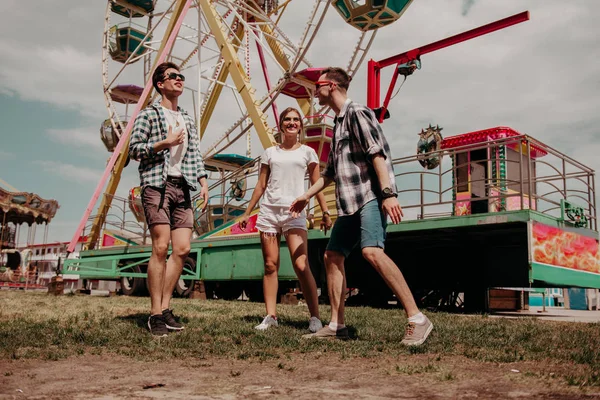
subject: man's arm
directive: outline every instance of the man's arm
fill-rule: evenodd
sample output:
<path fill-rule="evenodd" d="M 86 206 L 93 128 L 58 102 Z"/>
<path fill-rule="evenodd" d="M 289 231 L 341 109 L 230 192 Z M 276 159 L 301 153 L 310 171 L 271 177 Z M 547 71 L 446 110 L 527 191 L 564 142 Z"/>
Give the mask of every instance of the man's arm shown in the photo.
<path fill-rule="evenodd" d="M 135 121 L 129 145 L 129 151 L 130 157 L 138 161 L 144 158 L 149 158 L 154 155 L 155 151 L 153 147 L 148 144 L 151 128 L 151 123 L 147 114 L 143 111 L 138 114 Z"/>
<path fill-rule="evenodd" d="M 385 161 L 385 157 L 381 154 L 377 154 L 372 157 L 371 161 L 376 173 L 379 182 L 380 190 L 381 190 L 387 187 L 391 187 L 390 180 L 388 172 L 387 165 Z"/>
<path fill-rule="evenodd" d="M 289 209 L 292 214 L 294 218 L 298 216 L 306 206 L 310 198 L 320 192 L 326 187 L 334 180 L 326 176 L 321 176 L 309 189 L 306 193 L 294 200 Z"/>
<path fill-rule="evenodd" d="M 370 159 L 377 176 L 379 185 L 380 191 L 385 188 L 391 188 L 392 184 L 386 162 L 386 155 L 384 151 L 384 145 L 383 132 L 380 125 L 373 114 L 370 110 L 357 110 L 354 131 L 361 146 L 366 156 Z M 394 224 L 399 223 L 403 216 L 403 211 L 396 197 L 389 197 L 382 200 L 382 209 L 391 219 Z"/>
<path fill-rule="evenodd" d="M 203 158 L 201 154 L 200 144 L 200 140 L 196 130 L 192 129 L 190 133 L 191 140 L 193 141 L 193 147 L 196 153 L 196 175 L 198 181 L 202 186 L 207 183 L 207 178 L 208 176 Z M 194 122 L 190 118 L 189 122 L 189 126 L 194 126 Z"/>
<path fill-rule="evenodd" d="M 384 155 L 376 154 L 372 159 L 372 163 L 379 181 L 380 189 L 391 187 L 387 166 Z M 393 223 L 396 224 L 400 222 L 403 216 L 403 211 L 396 197 L 390 197 L 382 200 L 382 210 L 388 215 L 389 215 Z"/>
<path fill-rule="evenodd" d="M 321 229 L 326 233 L 328 229 L 330 229 L 332 225 L 332 222 L 327 203 L 324 195 L 322 191 L 316 194 L 316 198 L 321 208 L 322 212 Z M 312 185 L 320 179 L 319 167 L 318 162 L 314 162 L 309 165 L 308 169 L 310 181 Z"/>

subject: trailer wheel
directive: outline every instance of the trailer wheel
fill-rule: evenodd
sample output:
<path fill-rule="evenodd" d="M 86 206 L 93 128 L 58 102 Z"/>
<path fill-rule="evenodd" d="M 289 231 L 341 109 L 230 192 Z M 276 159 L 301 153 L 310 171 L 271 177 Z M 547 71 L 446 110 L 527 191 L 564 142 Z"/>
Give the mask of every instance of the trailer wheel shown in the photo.
<path fill-rule="evenodd" d="M 145 288 L 145 279 L 136 277 L 126 277 L 122 276 L 120 280 L 120 283 L 122 294 L 128 296 L 140 295 Z M 142 272 L 139 266 L 135 266 L 130 268 L 130 272 L 138 273 Z"/>
<path fill-rule="evenodd" d="M 224 300 L 236 300 L 242 295 L 243 289 L 242 285 L 238 282 L 220 282 L 214 291 L 217 297 L 218 298 Z"/>
<path fill-rule="evenodd" d="M 176 292 L 179 297 L 188 297 L 191 292 L 194 288 L 195 280 L 185 280 L 180 278 L 177 283 L 175 289 Z M 196 263 L 194 259 L 190 257 L 186 257 L 183 268 L 196 272 Z"/>
<path fill-rule="evenodd" d="M 264 300 L 263 282 L 262 281 L 252 281 L 247 283 L 244 287 L 244 291 L 251 302 L 263 302 Z"/>

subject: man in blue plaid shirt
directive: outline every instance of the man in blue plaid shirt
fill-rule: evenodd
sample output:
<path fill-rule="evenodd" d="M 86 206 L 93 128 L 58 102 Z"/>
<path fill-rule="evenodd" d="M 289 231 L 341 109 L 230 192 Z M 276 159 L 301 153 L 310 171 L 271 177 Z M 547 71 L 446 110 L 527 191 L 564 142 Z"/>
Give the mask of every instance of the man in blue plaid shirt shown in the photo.
<path fill-rule="evenodd" d="M 152 240 L 152 254 L 148 263 L 147 277 L 151 301 L 151 314 L 148 321 L 148 328 L 154 336 L 166 336 L 169 331 L 180 331 L 184 328 L 175 317 L 170 307 L 172 293 L 181 274 L 185 260 L 189 254 L 193 225 L 193 215 L 190 190 L 196 190 L 199 182 L 201 196 L 204 201 L 204 208 L 208 203 L 208 193 L 207 176 L 200 151 L 198 135 L 195 128 L 194 120 L 182 109 L 178 106 L 178 98 L 183 93 L 185 77 L 180 73 L 178 66 L 172 63 L 161 63 L 155 70 L 152 77 L 154 87 L 161 96 L 161 101 L 142 110 L 135 121 L 129 147 L 129 152 L 132 158 L 140 161 L 139 168 L 142 190 L 142 204 Z M 172 252 L 167 262 L 169 242 L 172 246 Z"/>
<path fill-rule="evenodd" d="M 294 213 L 302 212 L 309 199 L 334 181 L 336 185 L 336 200 L 338 213 L 325 254 L 325 260 L 331 312 L 331 322 L 315 333 L 304 337 L 322 339 L 330 338 L 347 339 L 348 333 L 344 319 L 344 305 L 346 290 L 346 281 L 344 265 L 345 259 L 356 245 L 360 244 L 363 256 L 376 270 L 401 302 L 408 317 L 408 323 L 402 343 L 406 345 L 420 345 L 426 340 L 433 327 L 428 318 L 420 312 L 402 273 L 392 259 L 384 253 L 384 248 L 388 215 L 394 224 L 398 224 L 403 216 L 397 197 L 390 147 L 372 110 L 348 99 L 347 92 L 351 78 L 342 68 L 329 67 L 323 70 L 319 79 L 315 84 L 315 92 L 320 104 L 330 106 L 336 115 L 332 144 L 326 167 L 320 179 L 302 196 L 296 199 L 289 209 Z"/>

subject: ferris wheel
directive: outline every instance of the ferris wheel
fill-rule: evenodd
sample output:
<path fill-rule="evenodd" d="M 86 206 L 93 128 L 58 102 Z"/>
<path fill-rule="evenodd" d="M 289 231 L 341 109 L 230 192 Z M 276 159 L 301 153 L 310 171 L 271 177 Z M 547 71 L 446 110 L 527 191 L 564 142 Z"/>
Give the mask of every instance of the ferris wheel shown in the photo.
<path fill-rule="evenodd" d="M 197 121 L 205 157 L 224 151 L 248 133 L 256 134 L 262 145 L 259 151 L 273 143 L 273 129 L 277 121 L 277 98 L 294 73 L 313 66 L 308 56 L 308 50 L 314 42 L 330 7 L 331 0 L 300 1 L 254 0 L 194 0 L 179 31 L 168 60 L 178 64 L 186 78 L 182 105 Z M 102 73 L 103 89 L 109 117 L 102 124 L 103 140 L 109 150 L 113 150 L 129 119 L 131 105 L 137 103 L 145 82 L 150 78 L 154 59 L 173 20 L 177 0 L 109 0 L 107 4 L 103 40 Z M 358 69 L 377 31 L 350 31 L 356 39 L 354 48 L 346 49 L 348 59 L 340 63 L 353 74 Z M 306 116 L 311 110 L 310 99 L 297 99 L 298 106 Z M 239 92 L 240 82 L 248 89 Z"/>
<path fill-rule="evenodd" d="M 326 38 L 338 51 L 342 44 L 327 37 L 326 12 L 333 8 L 340 14 L 330 13 L 339 20 L 340 15 L 350 26 L 343 33 L 348 49 L 343 49 L 344 60 L 336 57 L 334 65 L 345 67 L 352 77 L 361 65 L 375 37 L 378 28 L 396 20 L 413 0 L 148 0 L 107 0 L 103 37 L 102 68 L 103 89 L 108 118 L 101 124 L 101 138 L 109 152 L 113 152 L 132 115 L 132 105 L 137 105 L 168 38 L 175 31 L 176 36 L 165 60 L 177 64 L 186 78 L 184 91 L 179 104 L 195 118 L 205 160 L 224 152 L 240 152 L 251 158 L 275 143 L 274 129 L 278 124 L 278 102 L 294 102 L 305 117 L 327 114 L 327 109 L 315 109 L 313 99 L 314 79 L 306 79 L 317 70 L 311 61 L 310 47 Z M 106 189 L 89 237 L 88 248 L 93 247 L 119 181 L 121 170 L 128 162 L 114 163 L 111 180 Z M 261 143 L 254 156 L 251 144 L 255 139 Z M 180 17 L 184 2 L 188 8 Z M 145 102 L 157 100 L 155 94 Z"/>

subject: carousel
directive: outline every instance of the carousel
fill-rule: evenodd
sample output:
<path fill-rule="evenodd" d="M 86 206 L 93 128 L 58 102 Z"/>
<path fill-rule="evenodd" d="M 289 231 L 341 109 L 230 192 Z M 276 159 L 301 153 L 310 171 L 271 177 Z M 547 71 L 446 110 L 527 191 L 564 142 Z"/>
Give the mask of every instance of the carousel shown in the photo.
<path fill-rule="evenodd" d="M 22 253 L 16 250 L 19 241 L 21 228 L 25 223 L 27 227 L 27 245 L 34 244 L 36 229 L 39 225 L 44 225 L 44 244 L 47 237 L 48 226 L 59 207 L 57 200 L 47 200 L 42 198 L 37 194 L 19 191 L 0 179 L 0 281 L 9 282 L 17 282 L 26 281 L 28 276 L 35 276 L 35 271 L 30 271 L 28 263 Z"/>

